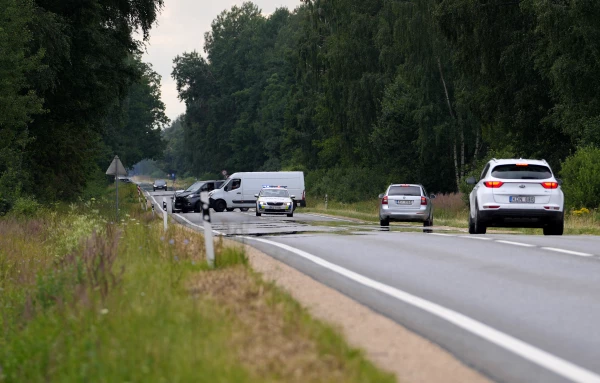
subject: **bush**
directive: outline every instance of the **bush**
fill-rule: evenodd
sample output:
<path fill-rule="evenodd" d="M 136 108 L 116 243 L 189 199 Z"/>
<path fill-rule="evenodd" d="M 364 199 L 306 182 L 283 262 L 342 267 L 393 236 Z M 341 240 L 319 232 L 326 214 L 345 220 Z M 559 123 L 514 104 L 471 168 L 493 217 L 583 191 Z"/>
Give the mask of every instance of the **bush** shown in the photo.
<path fill-rule="evenodd" d="M 376 198 L 379 193 L 383 193 L 388 185 L 391 181 L 387 179 L 387 174 L 374 169 L 358 167 L 351 168 L 334 168 L 326 170 L 322 169 L 309 172 L 306 176 L 306 187 L 309 198 L 314 198 L 322 200 L 327 193 L 329 199 L 345 203 L 349 203 Z"/>
<path fill-rule="evenodd" d="M 561 175 L 564 182 L 562 186 L 565 195 L 566 205 L 572 208 L 578 208 L 585 207 L 591 209 L 596 208 L 600 206 L 600 148 L 592 147 L 587 147 L 579 149 L 562 163 L 562 168 Z"/>
<path fill-rule="evenodd" d="M 15 202 L 11 210 L 14 215 L 19 216 L 32 217 L 40 210 L 41 206 L 33 197 L 19 197 Z"/>

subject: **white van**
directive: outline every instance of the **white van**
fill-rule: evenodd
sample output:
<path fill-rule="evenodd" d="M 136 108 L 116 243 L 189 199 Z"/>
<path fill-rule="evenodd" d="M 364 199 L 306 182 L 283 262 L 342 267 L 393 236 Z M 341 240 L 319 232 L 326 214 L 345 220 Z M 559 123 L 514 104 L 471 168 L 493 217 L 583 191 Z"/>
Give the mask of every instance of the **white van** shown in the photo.
<path fill-rule="evenodd" d="M 231 175 L 222 187 L 213 191 L 209 194 L 210 200 L 210 206 L 217 212 L 239 208 L 245 210 L 255 207 L 256 201 L 255 194 L 258 194 L 263 187 L 270 186 L 283 186 L 287 188 L 290 194 L 295 196 L 295 205 L 306 207 L 304 176 L 303 172 L 299 171 L 291 172 L 251 172 L 235 173 Z"/>

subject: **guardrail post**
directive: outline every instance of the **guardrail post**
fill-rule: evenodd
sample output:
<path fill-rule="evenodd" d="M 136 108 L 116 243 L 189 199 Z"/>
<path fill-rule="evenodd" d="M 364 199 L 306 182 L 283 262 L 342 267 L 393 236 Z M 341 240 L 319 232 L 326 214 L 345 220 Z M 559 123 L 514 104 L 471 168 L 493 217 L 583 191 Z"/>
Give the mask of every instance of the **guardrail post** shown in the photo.
<path fill-rule="evenodd" d="M 205 243 L 207 262 L 210 267 L 213 268 L 215 259 L 213 237 L 210 213 L 209 200 L 208 192 L 201 192 L 200 196 L 202 207 L 203 224 L 205 237 Z"/>

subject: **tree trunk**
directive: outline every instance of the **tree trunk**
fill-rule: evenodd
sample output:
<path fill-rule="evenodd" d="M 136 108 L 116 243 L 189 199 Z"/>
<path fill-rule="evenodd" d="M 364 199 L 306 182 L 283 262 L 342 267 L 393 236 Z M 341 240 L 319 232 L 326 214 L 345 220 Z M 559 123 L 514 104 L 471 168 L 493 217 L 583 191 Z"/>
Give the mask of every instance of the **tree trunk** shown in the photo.
<path fill-rule="evenodd" d="M 448 90 L 444 76 L 443 72 L 440 58 L 438 56 L 437 60 L 440 77 L 443 85 L 448 108 L 451 119 L 452 117 L 454 129 L 453 130 L 454 134 L 453 147 L 453 155 L 455 170 L 456 183 L 457 191 L 461 190 L 460 189 L 460 181 L 462 174 L 462 169 L 464 169 L 464 133 L 461 127 L 461 168 L 459 168 L 458 159 L 458 153 L 456 135 L 457 134 L 456 129 L 458 125 L 458 122 L 453 111 L 450 99 Z"/>

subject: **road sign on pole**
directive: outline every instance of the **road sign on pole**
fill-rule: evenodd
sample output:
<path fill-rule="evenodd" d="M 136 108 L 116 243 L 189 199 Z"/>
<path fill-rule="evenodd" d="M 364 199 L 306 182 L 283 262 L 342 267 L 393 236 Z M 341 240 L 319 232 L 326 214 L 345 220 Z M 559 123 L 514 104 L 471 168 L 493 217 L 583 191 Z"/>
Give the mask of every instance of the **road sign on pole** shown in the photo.
<path fill-rule="evenodd" d="M 118 176 L 123 174 L 123 176 L 127 175 L 127 171 L 121 162 L 118 156 L 116 154 L 113 160 L 108 168 L 106 172 L 107 175 L 115 175 L 116 193 L 116 218 L 115 223 L 118 223 L 118 209 L 119 211 L 118 204 L 118 182 L 119 184 Z"/>

